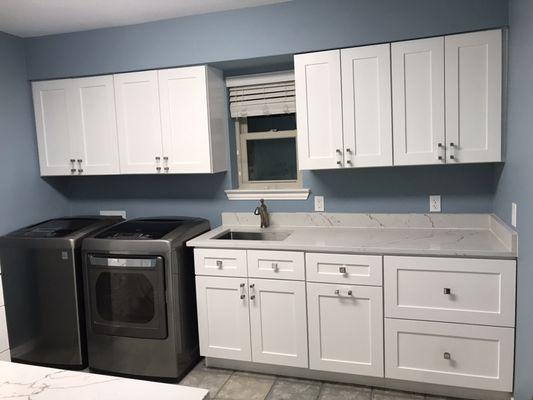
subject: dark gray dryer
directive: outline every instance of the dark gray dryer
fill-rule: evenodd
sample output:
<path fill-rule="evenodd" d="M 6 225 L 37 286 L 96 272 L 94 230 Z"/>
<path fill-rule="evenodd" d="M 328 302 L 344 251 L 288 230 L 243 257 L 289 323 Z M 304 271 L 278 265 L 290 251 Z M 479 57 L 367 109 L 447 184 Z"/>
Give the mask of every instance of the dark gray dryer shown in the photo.
<path fill-rule="evenodd" d="M 209 230 L 209 223 L 205 219 L 181 217 L 160 217 L 130 220 L 114 226 L 84 241 L 83 248 L 83 266 L 85 286 L 89 367 L 93 370 L 123 375 L 129 375 L 171 380 L 178 380 L 195 365 L 199 359 L 194 272 L 193 251 L 185 245 L 186 241 Z"/>
<path fill-rule="evenodd" d="M 24 228 L 0 238 L 0 256 L 9 340 L 12 360 L 18 362 L 74 369 L 82 369 L 87 367 L 81 264 L 81 241 L 88 235 L 121 221 L 120 217 L 85 216 L 54 219 Z"/>

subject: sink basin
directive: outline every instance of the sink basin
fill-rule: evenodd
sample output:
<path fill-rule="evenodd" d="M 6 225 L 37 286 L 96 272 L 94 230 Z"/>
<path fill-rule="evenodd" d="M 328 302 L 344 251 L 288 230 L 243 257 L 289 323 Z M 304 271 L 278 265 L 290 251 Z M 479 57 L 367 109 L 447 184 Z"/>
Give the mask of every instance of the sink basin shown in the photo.
<path fill-rule="evenodd" d="M 247 240 L 270 241 L 283 241 L 293 232 L 281 231 L 267 232 L 247 231 L 227 231 L 213 238 L 219 240 Z"/>

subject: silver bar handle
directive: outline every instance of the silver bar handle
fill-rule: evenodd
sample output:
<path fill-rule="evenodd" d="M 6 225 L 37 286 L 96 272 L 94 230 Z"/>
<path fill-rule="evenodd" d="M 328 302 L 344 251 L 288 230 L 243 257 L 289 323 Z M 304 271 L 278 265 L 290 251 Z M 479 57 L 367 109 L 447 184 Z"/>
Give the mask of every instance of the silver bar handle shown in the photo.
<path fill-rule="evenodd" d="M 218 269 L 222 269 L 223 265 L 223 261 L 221 260 L 217 260 L 216 263 L 216 265 Z"/>
<path fill-rule="evenodd" d="M 79 174 L 83 173 L 82 163 L 83 161 L 82 159 L 78 159 L 77 161 L 78 165 L 78 173 L 81 173 Z"/>
<path fill-rule="evenodd" d="M 240 299 L 243 300 L 244 300 L 246 296 L 245 293 L 245 283 L 242 283 L 239 285 L 240 289 Z"/>
<path fill-rule="evenodd" d="M 169 171 L 169 157 L 165 156 L 164 158 L 163 156 L 164 164 L 164 169 L 167 174 Z"/>
<path fill-rule="evenodd" d="M 156 168 L 157 172 L 161 172 L 161 157 L 157 156 L 155 158 L 156 164 Z"/>
<path fill-rule="evenodd" d="M 250 284 L 249 288 L 253 291 L 250 297 L 251 300 L 255 300 L 256 297 L 255 292 L 255 284 L 254 283 Z"/>
<path fill-rule="evenodd" d="M 450 155 L 450 159 L 452 160 L 456 160 L 456 154 L 457 146 L 453 143 L 455 142 L 450 142 L 450 148 L 452 151 L 452 153 Z"/>
<path fill-rule="evenodd" d="M 75 167 L 76 160 L 74 159 L 70 159 L 71 167 L 71 173 L 75 173 L 76 171 L 76 165 Z"/>
<path fill-rule="evenodd" d="M 442 161 L 444 160 L 445 152 L 445 148 L 442 143 L 438 143 L 437 148 L 438 146 L 438 160 Z"/>

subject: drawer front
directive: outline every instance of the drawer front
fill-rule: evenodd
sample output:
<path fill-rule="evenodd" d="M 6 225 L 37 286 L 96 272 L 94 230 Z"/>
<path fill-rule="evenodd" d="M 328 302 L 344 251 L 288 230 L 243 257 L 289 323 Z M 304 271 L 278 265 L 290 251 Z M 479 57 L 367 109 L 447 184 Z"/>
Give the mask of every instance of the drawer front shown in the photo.
<path fill-rule="evenodd" d="M 2 352 L 8 349 L 9 349 L 9 345 L 7 328 L 5 311 L 5 307 L 0 307 L 0 352 Z"/>
<path fill-rule="evenodd" d="M 341 254 L 315 253 L 306 253 L 306 264 L 307 280 L 313 282 L 367 285 L 382 286 L 382 256 L 372 256 Z"/>
<path fill-rule="evenodd" d="M 392 319 L 385 319 L 385 377 L 390 378 L 470 388 L 511 392 L 513 387 L 514 329 L 508 328 Z"/>
<path fill-rule="evenodd" d="M 249 277 L 258 278 L 278 279 L 297 280 L 305 280 L 305 268 L 304 253 L 291 251 L 263 251 L 247 250 L 248 266 L 248 271 Z"/>
<path fill-rule="evenodd" d="M 515 292 L 516 264 L 514 260 L 502 260 L 408 257 L 385 257 L 384 266 L 385 306 L 385 316 L 388 317 L 477 324 L 514 327 L 515 321 Z"/>
<path fill-rule="evenodd" d="M 195 269 L 196 275 L 221 276 L 247 277 L 247 269 L 246 250 L 218 249 L 194 249 Z"/>

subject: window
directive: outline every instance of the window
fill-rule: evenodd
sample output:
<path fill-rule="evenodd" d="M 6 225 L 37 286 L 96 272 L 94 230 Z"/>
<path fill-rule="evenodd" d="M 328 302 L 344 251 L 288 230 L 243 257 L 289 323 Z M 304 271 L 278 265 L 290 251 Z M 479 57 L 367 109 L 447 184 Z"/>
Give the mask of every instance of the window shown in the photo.
<path fill-rule="evenodd" d="M 237 157 L 240 189 L 263 189 L 302 188 L 302 182 L 301 173 L 298 169 L 296 139 L 296 124 L 295 113 L 260 116 L 252 116 L 245 118 L 235 118 L 237 148 Z"/>

